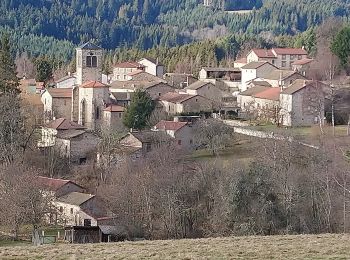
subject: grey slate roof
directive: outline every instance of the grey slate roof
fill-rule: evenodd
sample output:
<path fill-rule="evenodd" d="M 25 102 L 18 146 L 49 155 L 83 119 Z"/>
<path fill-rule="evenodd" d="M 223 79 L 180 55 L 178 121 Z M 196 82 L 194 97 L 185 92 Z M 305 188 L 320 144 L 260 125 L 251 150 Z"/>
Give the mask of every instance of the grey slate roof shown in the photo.
<path fill-rule="evenodd" d="M 159 131 L 142 131 L 138 132 L 134 132 L 130 133 L 132 135 L 140 141 L 140 142 L 145 143 L 155 143 L 169 140 L 170 138 L 166 133 Z"/>
<path fill-rule="evenodd" d="M 201 88 L 206 85 L 211 84 L 209 85 L 215 86 L 211 83 L 209 82 L 199 81 L 201 80 L 197 81 L 193 83 L 184 89 L 195 90 L 197 90 Z"/>
<path fill-rule="evenodd" d="M 68 204 L 73 205 L 79 206 L 92 198 L 96 196 L 95 195 L 83 193 L 77 192 L 72 192 L 58 198 L 58 201 L 64 203 Z"/>
<path fill-rule="evenodd" d="M 265 79 L 276 80 L 285 79 L 295 74 L 300 74 L 292 70 L 272 70 L 268 75 L 264 77 Z"/>
<path fill-rule="evenodd" d="M 81 135 L 85 133 L 87 131 L 83 130 L 79 130 L 71 129 L 72 130 L 67 130 L 59 131 L 56 136 L 58 137 L 56 138 L 65 139 L 70 139 Z"/>
<path fill-rule="evenodd" d="M 81 49 L 94 50 L 101 50 L 102 48 L 90 42 L 86 42 L 88 43 L 85 43 L 81 45 L 78 47 L 77 48 L 77 49 Z"/>
<path fill-rule="evenodd" d="M 255 62 L 251 62 L 241 67 L 241 69 L 256 69 L 262 66 L 267 63 L 271 65 L 271 66 L 275 66 L 266 61 L 253 61 Z"/>

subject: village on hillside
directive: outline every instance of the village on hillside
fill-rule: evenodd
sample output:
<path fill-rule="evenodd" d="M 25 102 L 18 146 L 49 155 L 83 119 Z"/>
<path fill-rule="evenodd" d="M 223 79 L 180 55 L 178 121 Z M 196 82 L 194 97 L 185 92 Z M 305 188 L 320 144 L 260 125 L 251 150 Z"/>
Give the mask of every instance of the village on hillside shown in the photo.
<path fill-rule="evenodd" d="M 236 60 L 233 67 L 203 67 L 198 73 L 198 80 L 194 75 L 168 72 L 160 60 L 146 57 L 140 60 L 122 62 L 114 65 L 112 74 L 106 75 L 102 73 L 103 49 L 93 43 L 89 42 L 76 48 L 76 72 L 59 79 L 49 86 L 31 79 L 23 78 L 20 83 L 23 99 L 34 106 L 39 136 L 37 146 L 43 154 L 55 153 L 53 155 L 64 159 L 65 163 L 83 169 L 92 163 L 103 164 L 110 168 L 118 167 L 120 161 L 140 161 L 163 143 L 171 144 L 171 148 L 180 151 L 196 151 L 204 145 L 197 135 L 203 121 L 213 118 L 242 134 L 257 136 L 241 127 L 262 123 L 286 129 L 297 127 L 321 126 L 328 124 L 325 115 L 331 111 L 335 86 L 328 82 L 321 82 L 313 79 L 313 72 L 310 65 L 314 62 L 303 48 L 252 49 L 247 55 Z M 83 187 L 71 180 L 53 177 L 39 177 L 38 182 L 42 188 L 55 198 L 55 204 L 59 210 L 60 217 L 55 213 L 48 217 L 48 223 L 59 223 L 65 227 L 64 240 L 74 243 L 118 241 L 129 238 L 129 232 L 121 225 L 102 199 L 90 193 Z M 147 95 L 155 105 L 149 121 L 151 125 L 146 129 L 125 126 L 124 117 L 132 102 L 137 102 L 133 98 L 141 93 Z M 119 134 L 115 147 L 109 147 L 108 154 L 96 151 L 103 138 L 114 133 Z M 134 118 L 134 127 L 138 119 Z M 214 132 L 220 130 L 214 127 Z"/>

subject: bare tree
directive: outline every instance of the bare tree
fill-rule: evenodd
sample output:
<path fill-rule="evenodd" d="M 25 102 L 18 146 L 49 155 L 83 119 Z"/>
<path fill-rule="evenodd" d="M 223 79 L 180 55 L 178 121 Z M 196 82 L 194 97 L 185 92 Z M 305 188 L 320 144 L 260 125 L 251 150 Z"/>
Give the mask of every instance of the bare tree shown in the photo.
<path fill-rule="evenodd" d="M 18 239 L 19 230 L 22 224 L 31 224 L 35 232 L 45 221 L 46 217 L 55 212 L 52 202 L 54 198 L 40 189 L 35 177 L 37 176 L 38 172 L 36 169 L 28 168 L 20 164 L 7 166 L 0 169 L 0 206 L 2 210 L 0 212 L 2 224 L 11 227 L 14 239 Z"/>
<path fill-rule="evenodd" d="M 202 146 L 209 150 L 213 155 L 217 155 L 220 149 L 222 149 L 230 145 L 230 141 L 232 140 L 233 134 L 233 129 L 225 124 L 221 121 L 216 119 L 208 119 L 204 120 L 201 120 L 196 123 L 195 128 L 196 138 L 201 146 Z"/>

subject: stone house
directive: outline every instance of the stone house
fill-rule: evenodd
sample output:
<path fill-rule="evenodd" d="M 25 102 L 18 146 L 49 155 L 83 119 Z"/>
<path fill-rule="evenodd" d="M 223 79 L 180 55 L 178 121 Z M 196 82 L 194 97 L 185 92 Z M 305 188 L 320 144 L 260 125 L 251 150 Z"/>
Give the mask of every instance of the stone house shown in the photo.
<path fill-rule="evenodd" d="M 200 81 L 195 82 L 189 86 L 184 89 L 188 94 L 193 95 L 199 95 L 208 99 L 212 100 L 216 102 L 221 102 L 222 100 L 223 95 L 222 91 L 213 84 L 212 83 L 199 80 Z"/>
<path fill-rule="evenodd" d="M 324 115 L 325 100 L 327 91 L 330 87 L 318 81 L 304 80 L 298 80 L 295 81 L 287 88 L 282 91 L 280 97 L 280 105 L 284 112 L 282 116 L 282 124 L 286 126 L 307 126 L 319 123 L 323 123 Z"/>
<path fill-rule="evenodd" d="M 248 89 L 248 82 L 257 78 L 263 78 L 271 72 L 277 69 L 277 67 L 266 61 L 253 61 L 242 67 L 241 66 L 242 76 L 242 82 L 240 91 L 242 92 Z"/>
<path fill-rule="evenodd" d="M 44 108 L 45 118 L 50 119 L 63 117 L 64 118 L 70 118 L 71 116 L 72 102 L 72 89 L 68 88 L 62 89 L 52 88 L 48 88 L 43 92 L 41 96 L 41 100 L 44 105 Z"/>
<path fill-rule="evenodd" d="M 128 74 L 137 71 L 142 71 L 146 68 L 141 64 L 136 62 L 123 62 L 115 65 L 114 64 L 112 81 L 123 81 L 130 80 L 132 77 Z"/>
<path fill-rule="evenodd" d="M 260 91 L 259 92 L 252 95 L 254 98 L 255 108 L 256 108 L 258 112 L 265 112 L 271 109 L 272 108 L 277 108 L 279 105 L 279 100 L 280 92 L 281 92 L 280 88 L 267 88 L 267 89 Z"/>
<path fill-rule="evenodd" d="M 145 71 L 139 70 L 132 72 L 127 75 L 130 76 L 130 80 L 135 81 L 139 81 L 156 82 L 162 82 L 166 83 L 166 81 L 159 77 L 149 73 Z"/>
<path fill-rule="evenodd" d="M 99 218 L 106 217 L 107 213 L 105 209 L 101 200 L 94 195 L 85 193 L 77 192 L 71 192 L 59 197 L 58 197 L 54 204 L 58 208 L 60 216 L 61 221 L 64 226 L 97 226 Z"/>
<path fill-rule="evenodd" d="M 65 195 L 72 192 L 84 192 L 84 188 L 76 183 L 70 180 L 58 179 L 41 176 L 37 176 L 39 177 L 36 177 L 36 182 L 39 187 L 44 190 L 51 193 L 57 198 Z"/>
<path fill-rule="evenodd" d="M 123 106 L 129 105 L 133 94 L 137 89 L 141 89 L 145 91 L 150 95 L 153 100 L 156 100 L 162 95 L 169 92 L 174 92 L 174 88 L 164 82 L 156 81 L 149 82 L 147 81 L 135 81 L 131 81 L 119 82 L 112 82 L 111 87 L 111 92 L 115 100 L 116 104 Z"/>
<path fill-rule="evenodd" d="M 176 147 L 180 148 L 181 149 L 189 150 L 194 149 L 196 145 L 195 134 L 191 123 L 187 122 L 171 121 L 168 121 L 162 120 L 156 124 L 153 129 L 155 131 L 163 131 L 168 134 L 171 138 L 174 138 Z"/>
<path fill-rule="evenodd" d="M 285 88 L 289 86 L 291 84 L 297 79 L 303 79 L 305 80 L 306 78 L 297 72 L 296 72 L 292 70 L 281 70 L 277 69 L 272 71 L 263 77 L 261 77 L 261 79 L 267 82 L 273 87 L 280 87 Z"/>
<path fill-rule="evenodd" d="M 159 62 L 158 59 L 147 58 L 143 58 L 137 63 L 139 63 L 145 67 L 144 71 L 152 75 L 162 78 L 165 72 L 165 70 L 164 65 Z"/>
<path fill-rule="evenodd" d="M 188 86 L 197 81 L 197 80 L 192 74 L 178 73 L 165 73 L 163 77 L 166 82 L 171 86 L 174 88 L 178 89 L 182 89 Z"/>
<path fill-rule="evenodd" d="M 184 113 L 193 113 L 208 112 L 212 112 L 214 108 L 213 101 L 201 96 L 197 95 L 182 94 L 178 93 L 170 92 L 160 96 L 159 100 L 162 105 L 165 112 L 172 115 Z"/>
<path fill-rule="evenodd" d="M 125 109 L 123 106 L 113 105 L 114 104 L 110 105 L 103 110 L 104 128 L 108 129 L 112 129 L 114 130 L 119 129 L 123 129 L 124 128 L 123 121 L 123 117 L 125 110 Z"/>
<path fill-rule="evenodd" d="M 264 86 L 255 86 L 250 88 L 249 88 L 245 91 L 239 93 L 237 97 L 238 104 L 242 111 L 248 110 L 252 108 L 253 103 L 254 105 L 255 98 L 254 100 L 254 95 L 258 93 L 268 89 L 272 87 Z"/>
<path fill-rule="evenodd" d="M 305 58 L 307 59 L 298 60 L 292 63 L 292 70 L 293 70 L 299 73 L 305 77 L 309 78 L 311 70 L 311 64 L 315 61 L 312 59 Z"/>
<path fill-rule="evenodd" d="M 64 118 L 60 118 L 51 122 L 42 128 L 42 134 L 41 139 L 37 145 L 42 149 L 46 149 L 51 147 L 55 149 L 63 157 L 67 157 L 70 163 L 76 163 L 80 164 L 85 163 L 89 154 L 95 150 L 99 141 L 99 138 L 91 132 L 87 132 L 85 127 L 74 122 L 68 120 Z"/>
<path fill-rule="evenodd" d="M 171 139 L 167 134 L 159 131 L 139 131 L 137 132 L 131 132 L 122 138 L 121 137 L 120 143 L 122 146 L 129 147 L 138 148 L 137 151 L 138 154 L 143 155 L 159 147 L 163 144 L 170 143 Z"/>
<path fill-rule="evenodd" d="M 292 69 L 292 63 L 298 60 L 306 59 L 307 57 L 307 53 L 304 49 L 300 48 L 273 48 L 271 49 L 253 49 L 248 53 L 247 58 L 247 62 L 260 61 L 267 61 L 272 64 L 281 69 Z"/>

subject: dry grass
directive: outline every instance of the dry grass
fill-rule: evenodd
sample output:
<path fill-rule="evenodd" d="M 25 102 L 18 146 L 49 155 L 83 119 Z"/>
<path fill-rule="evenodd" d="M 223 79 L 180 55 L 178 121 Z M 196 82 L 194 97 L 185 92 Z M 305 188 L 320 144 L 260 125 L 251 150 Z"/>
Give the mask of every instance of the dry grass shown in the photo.
<path fill-rule="evenodd" d="M 74 245 L 62 244 L 36 247 L 32 246 L 4 247 L 0 248 L 0 259 L 350 259 L 350 235 L 339 235 L 328 234 L 324 235 L 308 235 L 286 236 L 252 237 L 214 238 L 207 239 L 185 240 L 148 241 L 136 242 L 129 242 L 105 244 L 96 244 Z"/>

